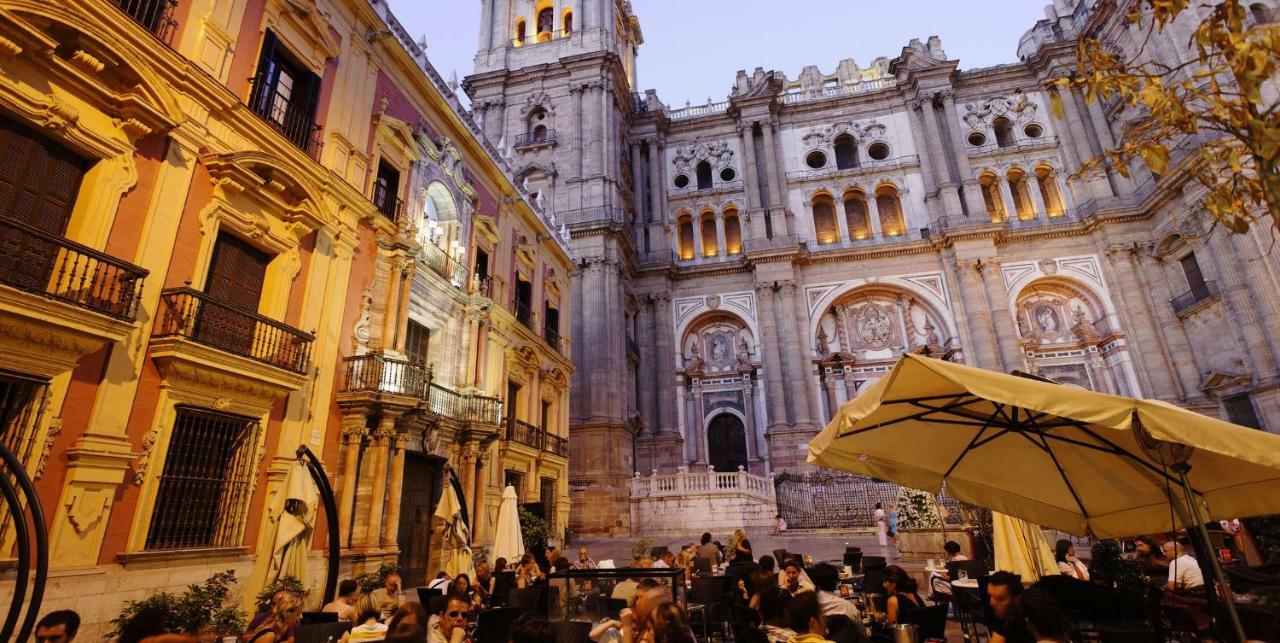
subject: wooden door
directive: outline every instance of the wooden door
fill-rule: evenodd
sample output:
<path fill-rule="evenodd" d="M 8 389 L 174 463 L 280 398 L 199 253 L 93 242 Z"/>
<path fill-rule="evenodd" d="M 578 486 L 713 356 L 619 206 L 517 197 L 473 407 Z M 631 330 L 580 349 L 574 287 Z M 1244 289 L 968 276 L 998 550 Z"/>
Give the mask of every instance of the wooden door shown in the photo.
<path fill-rule="evenodd" d="M 407 451 L 401 490 L 400 520 L 397 539 L 400 550 L 398 563 L 405 588 L 425 585 L 431 565 L 431 532 L 432 518 L 441 492 L 442 468 L 443 459 Z"/>
<path fill-rule="evenodd" d="M 717 472 L 736 472 L 741 465 L 746 470 L 748 464 L 745 426 L 737 416 L 727 413 L 721 413 L 712 420 L 707 430 L 709 462 Z"/>
<path fill-rule="evenodd" d="M 265 277 L 265 270 L 271 257 L 232 235 L 221 234 L 216 242 L 205 288 L 208 301 L 202 304 L 196 337 L 203 343 L 238 354 L 260 358 L 271 357 L 262 353 L 258 325 L 255 319 Z"/>
<path fill-rule="evenodd" d="M 85 162 L 57 145 L 5 120 L 0 120 L 0 217 L 13 224 L 0 226 L 0 281 L 21 289 L 46 292 L 59 255 L 59 244 L 50 238 L 58 238 L 64 235 L 86 167 Z"/>

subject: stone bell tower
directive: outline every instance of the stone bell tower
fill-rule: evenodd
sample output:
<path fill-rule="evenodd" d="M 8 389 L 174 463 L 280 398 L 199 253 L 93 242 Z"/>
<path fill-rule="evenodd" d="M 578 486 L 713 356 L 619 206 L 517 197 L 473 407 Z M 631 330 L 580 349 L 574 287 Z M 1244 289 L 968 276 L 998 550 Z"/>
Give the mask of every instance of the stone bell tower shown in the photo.
<path fill-rule="evenodd" d="M 572 529 L 582 534 L 625 533 L 629 530 L 629 479 L 634 470 L 633 451 L 637 424 L 633 357 L 628 355 L 630 309 L 634 309 L 630 286 L 636 260 L 632 164 L 627 136 L 636 101 L 633 97 L 636 51 L 642 40 L 639 25 L 626 0 L 482 0 L 481 30 L 474 71 L 463 84 L 488 138 L 508 157 L 519 178 L 572 234 L 572 249 L 579 273 L 573 283 L 572 356 L 578 367 L 572 382 L 570 422 Z"/>

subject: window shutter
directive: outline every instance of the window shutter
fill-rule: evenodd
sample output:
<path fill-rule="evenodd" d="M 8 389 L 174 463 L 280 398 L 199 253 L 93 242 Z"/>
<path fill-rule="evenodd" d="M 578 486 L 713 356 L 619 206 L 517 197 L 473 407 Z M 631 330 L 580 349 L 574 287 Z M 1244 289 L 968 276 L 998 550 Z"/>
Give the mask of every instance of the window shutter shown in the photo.
<path fill-rule="evenodd" d="M 65 231 L 85 169 L 84 161 L 53 143 L 36 137 L 25 131 L 0 121 L 0 216 L 26 223 L 54 235 L 62 235 Z"/>
<path fill-rule="evenodd" d="M 275 60 L 278 39 L 272 30 L 268 29 L 264 31 L 258 66 L 253 82 L 253 95 L 251 102 L 254 109 L 259 113 L 268 113 L 264 111 L 270 106 L 271 95 L 270 88 L 274 86 L 279 67 Z"/>
<path fill-rule="evenodd" d="M 307 71 L 301 76 L 302 86 L 302 90 L 299 97 L 295 100 L 301 101 L 297 103 L 307 115 L 309 122 L 314 122 L 318 107 L 319 96 L 322 83 L 321 77 L 313 72 Z"/>

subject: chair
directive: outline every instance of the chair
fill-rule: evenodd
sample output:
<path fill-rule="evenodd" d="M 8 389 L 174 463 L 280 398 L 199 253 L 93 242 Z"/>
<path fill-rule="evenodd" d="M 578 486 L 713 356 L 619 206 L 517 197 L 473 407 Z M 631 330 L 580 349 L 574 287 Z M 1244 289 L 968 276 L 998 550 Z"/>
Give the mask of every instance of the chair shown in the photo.
<path fill-rule="evenodd" d="M 491 597 L 491 604 L 495 606 L 502 606 L 507 604 L 508 598 L 510 593 L 516 586 L 514 572 L 508 571 L 494 573 L 494 591 Z"/>
<path fill-rule="evenodd" d="M 486 610 L 479 613 L 475 637 L 476 643 L 508 643 L 510 630 L 518 617 L 527 611 L 520 607 L 505 607 Z"/>
<path fill-rule="evenodd" d="M 540 604 L 546 605 L 542 601 L 544 593 L 542 587 L 529 587 L 521 589 L 515 589 L 510 592 L 507 603 L 510 607 L 517 608 L 521 608 L 525 611 L 530 611 L 537 612 Z"/>
<path fill-rule="evenodd" d="M 555 639 L 556 643 L 588 643 L 590 634 L 593 624 L 589 621 L 579 621 L 567 620 L 554 623 L 553 627 L 556 637 Z"/>
<path fill-rule="evenodd" d="M 854 573 L 861 573 L 862 569 L 863 555 L 862 551 L 846 551 L 843 555 L 842 561 L 844 565 L 848 566 L 852 569 Z"/>
<path fill-rule="evenodd" d="M 340 640 L 344 634 L 350 630 L 352 626 L 349 622 L 344 621 L 340 622 L 316 623 L 301 625 L 298 629 L 294 639 L 295 643 L 333 643 Z"/>
<path fill-rule="evenodd" d="M 787 558 L 788 557 L 788 553 L 786 549 L 776 549 L 772 552 L 777 565 L 780 568 Z"/>
<path fill-rule="evenodd" d="M 417 587 L 416 591 L 418 598 L 418 602 L 426 609 L 433 598 L 442 596 L 441 591 L 430 589 L 424 586 L 425 587 Z"/>
<path fill-rule="evenodd" d="M 979 560 L 968 560 L 964 561 L 952 561 L 947 563 L 948 577 L 952 580 L 956 580 L 959 575 L 959 570 L 963 569 L 969 578 L 977 578 L 987 575 L 986 562 Z"/>
<path fill-rule="evenodd" d="M 307 611 L 302 613 L 300 624 L 305 625 L 328 623 L 334 623 L 338 621 L 339 614 L 336 612 Z"/>
<path fill-rule="evenodd" d="M 693 562 L 695 572 L 702 574 L 712 574 L 712 561 L 710 558 L 698 557 Z"/>
<path fill-rule="evenodd" d="M 711 607 L 720 604 L 723 599 L 724 589 L 724 577 L 694 577 L 689 595 L 687 610 L 692 620 L 700 620 L 703 631 L 703 639 L 707 639 L 711 617 Z"/>
<path fill-rule="evenodd" d="M 863 592 L 870 594 L 883 592 L 884 568 L 879 568 L 866 571 L 863 581 Z"/>
<path fill-rule="evenodd" d="M 862 560 L 863 573 L 868 573 L 874 570 L 884 570 L 887 566 L 887 561 L 885 557 L 881 556 L 864 556 Z"/>
<path fill-rule="evenodd" d="M 902 622 L 916 625 L 919 629 L 920 639 L 945 639 L 945 634 L 947 614 L 947 605 L 936 605 L 908 610 L 902 616 Z"/>

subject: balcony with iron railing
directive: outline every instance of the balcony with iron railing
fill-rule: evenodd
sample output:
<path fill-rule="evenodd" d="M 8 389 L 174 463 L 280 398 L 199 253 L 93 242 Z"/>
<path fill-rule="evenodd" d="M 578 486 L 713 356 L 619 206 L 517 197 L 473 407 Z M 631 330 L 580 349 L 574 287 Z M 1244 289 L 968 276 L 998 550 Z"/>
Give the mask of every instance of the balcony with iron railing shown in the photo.
<path fill-rule="evenodd" d="M 314 159 L 318 160 L 321 146 L 321 126 L 312 120 L 312 115 L 307 107 L 281 92 L 279 86 L 268 83 L 266 75 L 260 74 L 251 79 L 251 89 L 248 107 L 258 116 L 282 134 L 285 138 Z"/>
<path fill-rule="evenodd" d="M 518 149 L 523 148 L 531 148 L 546 145 L 554 145 L 557 141 L 557 134 L 555 129 L 540 129 L 532 132 L 519 134 L 515 137 L 514 147 Z"/>
<path fill-rule="evenodd" d="M 162 316 L 153 333 L 156 338 L 179 337 L 195 343 L 304 375 L 309 369 L 314 335 L 250 311 L 239 309 L 210 298 L 207 294 L 188 287 L 180 287 L 162 290 Z"/>
<path fill-rule="evenodd" d="M 553 434 L 528 422 L 513 418 L 507 418 L 505 439 L 540 451 L 544 451 L 558 456 L 567 457 L 568 453 L 567 439 Z"/>
<path fill-rule="evenodd" d="M 66 303 L 126 321 L 132 321 L 148 271 L 101 252 L 18 221 L 0 217 L 0 284 Z"/>
<path fill-rule="evenodd" d="M 559 332 L 555 327 L 548 326 L 543 329 L 543 338 L 550 347 L 558 352 L 563 352 L 560 341 L 561 340 Z"/>
<path fill-rule="evenodd" d="M 491 300 L 501 299 L 504 280 L 494 275 L 477 275 L 473 281 L 473 295 Z"/>
<path fill-rule="evenodd" d="M 530 330 L 534 330 L 532 310 L 527 302 L 517 299 L 515 303 L 515 314 L 516 320 Z"/>
<path fill-rule="evenodd" d="M 172 17 L 177 4 L 177 0 L 115 0 L 115 4 L 132 19 L 163 42 L 170 43 L 177 26 L 177 21 Z"/>
<path fill-rule="evenodd" d="M 568 457 L 568 442 L 566 438 L 547 433 L 546 438 L 545 451 L 554 455 L 564 457 Z"/>
<path fill-rule="evenodd" d="M 429 242 L 422 244 L 419 256 L 421 264 L 428 268 L 447 281 L 456 288 L 463 289 L 467 283 L 468 268 L 435 243 Z"/>
<path fill-rule="evenodd" d="M 344 358 L 344 378 L 340 394 L 369 394 L 410 398 L 425 406 L 430 413 L 462 422 L 498 426 L 502 420 L 502 403 L 495 397 L 461 393 L 433 381 L 433 367 L 417 362 L 376 354 L 367 354 Z"/>
<path fill-rule="evenodd" d="M 1194 286 L 1188 291 L 1171 299 L 1170 303 L 1174 310 L 1176 315 L 1181 316 L 1189 313 L 1200 306 L 1220 298 L 1220 292 L 1215 281 L 1205 281 Z"/>
<path fill-rule="evenodd" d="M 389 220 L 398 225 L 401 223 L 401 217 L 403 213 L 404 205 L 403 200 L 393 193 L 387 184 L 380 182 L 375 182 L 372 201 L 377 210 Z"/>

